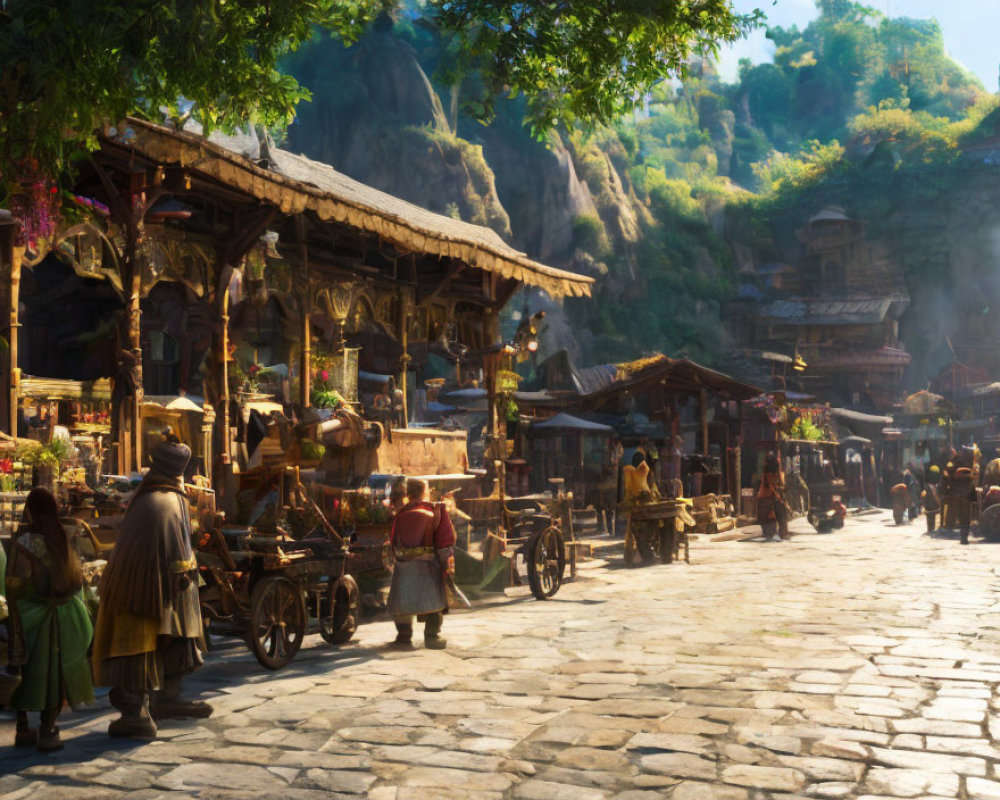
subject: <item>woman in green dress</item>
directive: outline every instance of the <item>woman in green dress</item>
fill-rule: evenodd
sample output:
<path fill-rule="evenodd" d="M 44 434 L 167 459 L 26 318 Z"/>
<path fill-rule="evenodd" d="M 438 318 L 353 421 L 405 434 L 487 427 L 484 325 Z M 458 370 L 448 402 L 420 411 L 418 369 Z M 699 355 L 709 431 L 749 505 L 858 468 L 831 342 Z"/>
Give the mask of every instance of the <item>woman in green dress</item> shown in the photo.
<path fill-rule="evenodd" d="M 62 748 L 56 720 L 64 702 L 74 706 L 92 703 L 93 689 L 88 653 L 94 629 L 82 595 L 83 578 L 81 565 L 58 518 L 57 502 L 49 491 L 36 487 L 26 499 L 24 520 L 28 528 L 12 544 L 6 571 L 6 590 L 13 624 L 9 645 L 10 663 L 20 668 L 22 681 L 10 701 L 10 707 L 17 711 L 16 747 L 36 745 L 43 752 Z M 41 712 L 39 730 L 29 728 L 28 714 L 31 710 Z"/>

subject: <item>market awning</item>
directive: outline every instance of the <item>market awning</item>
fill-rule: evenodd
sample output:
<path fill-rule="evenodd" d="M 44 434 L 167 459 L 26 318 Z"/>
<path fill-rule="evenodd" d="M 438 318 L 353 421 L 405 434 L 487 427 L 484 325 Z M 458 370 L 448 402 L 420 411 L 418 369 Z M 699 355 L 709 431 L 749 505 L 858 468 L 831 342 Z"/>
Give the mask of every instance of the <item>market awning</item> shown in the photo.
<path fill-rule="evenodd" d="M 682 394 L 698 394 L 703 388 L 735 400 L 749 400 L 762 394 L 765 390 L 737 380 L 725 374 L 703 366 L 687 359 L 674 359 L 661 355 L 658 355 L 618 365 L 618 375 L 612 383 L 587 396 L 587 400 L 599 400 L 627 390 L 634 390 L 638 387 L 660 383 L 666 390 Z"/>
<path fill-rule="evenodd" d="M 948 417 L 955 416 L 953 405 L 942 396 L 925 390 L 921 390 L 905 398 L 901 406 L 902 415 L 917 416 L 935 416 Z"/>
<path fill-rule="evenodd" d="M 912 359 L 911 355 L 901 348 L 883 347 L 878 349 L 862 350 L 837 350 L 822 352 L 809 359 L 809 366 L 815 369 L 837 369 L 892 370 L 908 366 Z"/>
<path fill-rule="evenodd" d="M 103 378 L 92 381 L 81 381 L 23 375 L 17 387 L 19 396 L 37 399 L 57 400 L 110 401 L 111 397 L 111 383 L 109 379 Z"/>
<path fill-rule="evenodd" d="M 892 424 L 892 417 L 880 415 L 871 414 L 844 408 L 831 408 L 830 412 L 832 416 L 854 422 L 865 424 L 879 425 L 883 427 Z"/>
<path fill-rule="evenodd" d="M 562 430 L 578 432 L 601 433 L 613 433 L 614 429 L 610 426 L 579 418 L 566 413 L 560 413 L 544 421 L 532 423 L 531 427 L 532 431 L 549 431 Z"/>
<path fill-rule="evenodd" d="M 776 325 L 801 326 L 833 326 L 875 324 L 883 322 L 888 315 L 897 318 L 906 308 L 909 302 L 906 296 L 887 296 L 889 297 L 838 300 L 803 300 L 799 299 L 777 300 L 762 307 L 758 318 L 761 322 Z"/>
<path fill-rule="evenodd" d="M 124 130 L 114 142 L 140 152 L 161 163 L 174 164 L 193 170 L 272 205 L 288 216 L 311 210 L 321 220 L 338 222 L 378 236 L 405 250 L 456 259 L 480 270 L 543 289 L 552 297 L 590 296 L 593 279 L 536 262 L 509 245 L 492 229 L 437 214 L 343 175 L 329 165 L 273 147 L 267 153 L 274 169 L 268 169 L 206 137 L 129 117 L 125 126 L 134 134 L 126 139 Z"/>
<path fill-rule="evenodd" d="M 969 397 L 986 397 L 1000 394 L 1000 382 L 995 382 L 971 387 L 966 390 Z"/>
<path fill-rule="evenodd" d="M 467 410 L 484 411 L 488 409 L 488 394 L 484 388 L 468 388 L 443 392 L 439 395 L 440 399 L 456 407 Z M 524 392 L 516 391 L 511 394 L 513 398 L 519 405 L 532 406 L 540 406 L 553 403 L 559 400 L 546 391 L 538 391 Z"/>
<path fill-rule="evenodd" d="M 143 399 L 143 405 L 157 405 L 167 410 L 183 412 L 191 412 L 204 414 L 204 408 L 196 403 L 189 396 L 171 395 L 145 395 Z"/>

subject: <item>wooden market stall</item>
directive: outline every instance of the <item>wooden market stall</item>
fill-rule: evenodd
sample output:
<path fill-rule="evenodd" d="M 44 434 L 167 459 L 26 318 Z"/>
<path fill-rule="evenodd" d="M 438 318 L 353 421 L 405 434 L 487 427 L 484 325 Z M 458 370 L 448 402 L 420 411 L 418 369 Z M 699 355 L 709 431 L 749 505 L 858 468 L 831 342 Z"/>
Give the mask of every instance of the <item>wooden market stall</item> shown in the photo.
<path fill-rule="evenodd" d="M 614 380 L 574 401 L 573 408 L 583 411 L 618 415 L 626 425 L 642 416 L 646 421 L 662 423 L 663 440 L 649 440 L 660 456 L 653 472 L 667 495 L 674 495 L 674 480 L 680 480 L 685 496 L 696 496 L 704 494 L 730 495 L 734 505 L 739 504 L 742 403 L 760 395 L 762 390 L 686 359 L 674 359 L 659 355 L 618 366 Z M 646 446 L 646 442 L 640 439 L 632 443 L 624 441 L 625 445 Z"/>
<path fill-rule="evenodd" d="M 4 427 L 13 436 L 25 435 L 31 419 L 46 420 L 48 427 L 101 426 L 104 472 L 127 476 L 146 466 L 145 453 L 168 424 L 196 450 L 195 469 L 216 488 L 220 507 L 237 515 L 243 495 L 270 491 L 286 467 L 298 467 L 307 482 L 353 490 L 375 472 L 467 476 L 463 433 L 410 425 L 417 394 L 429 380 L 471 380 L 487 389 L 487 426 L 491 442 L 498 424 L 496 387 L 501 309 L 520 286 L 538 287 L 555 299 L 589 295 L 592 279 L 533 262 L 488 228 L 445 217 L 354 181 L 331 167 L 275 147 L 253 135 L 208 137 L 130 118 L 104 132 L 99 149 L 83 160 L 69 201 L 54 193 L 45 217 L 59 222 L 45 229 L 0 221 L 11 365 Z M 60 384 L 64 396 L 39 395 L 39 385 Z M 17 215 L 31 218 L 30 198 L 22 198 Z"/>
<path fill-rule="evenodd" d="M 589 506 L 609 514 L 613 511 L 617 500 L 618 478 L 618 464 L 615 457 L 618 440 L 613 427 L 563 413 L 559 413 L 547 419 L 534 422 L 529 426 L 528 437 L 530 444 L 528 455 L 530 490 L 537 492 L 549 491 L 548 479 L 557 476 L 564 478 L 567 490 L 571 491 L 580 506 Z"/>

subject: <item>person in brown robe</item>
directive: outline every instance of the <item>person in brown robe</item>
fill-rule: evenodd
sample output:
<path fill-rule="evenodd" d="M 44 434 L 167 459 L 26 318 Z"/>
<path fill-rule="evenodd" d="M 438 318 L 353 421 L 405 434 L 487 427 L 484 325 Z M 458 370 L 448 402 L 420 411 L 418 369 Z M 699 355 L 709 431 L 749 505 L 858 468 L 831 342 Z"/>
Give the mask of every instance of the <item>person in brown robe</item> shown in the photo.
<path fill-rule="evenodd" d="M 207 717 L 212 713 L 209 704 L 179 699 L 182 678 L 203 663 L 204 642 L 197 583 L 197 564 L 191 546 L 191 525 L 182 476 L 190 458 L 190 448 L 174 440 L 161 442 L 151 453 L 152 465 L 129 506 L 100 584 L 100 606 L 95 629 L 93 660 L 96 684 L 111 687 L 109 699 L 122 716 L 109 725 L 109 736 L 153 739 L 158 735 L 155 720 L 178 717 Z"/>

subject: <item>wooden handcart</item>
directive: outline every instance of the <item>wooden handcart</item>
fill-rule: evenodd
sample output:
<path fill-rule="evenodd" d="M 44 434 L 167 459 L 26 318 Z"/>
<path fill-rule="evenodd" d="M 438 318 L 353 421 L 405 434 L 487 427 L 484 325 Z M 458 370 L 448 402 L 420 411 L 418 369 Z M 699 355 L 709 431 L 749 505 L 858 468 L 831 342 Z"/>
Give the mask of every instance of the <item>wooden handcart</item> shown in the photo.
<path fill-rule="evenodd" d="M 301 647 L 304 636 L 311 630 L 319 633 L 329 644 L 343 644 L 350 640 L 356 631 L 359 615 L 359 592 L 356 580 L 350 573 L 351 555 L 349 546 L 326 537 L 287 541 L 276 535 L 262 535 L 249 528 L 222 528 L 205 531 L 196 550 L 201 580 L 200 600 L 207 633 L 242 636 L 261 665 L 268 669 L 277 670 L 287 665 Z"/>
<path fill-rule="evenodd" d="M 647 503 L 623 504 L 619 509 L 627 514 L 627 523 L 624 548 L 625 564 L 630 567 L 639 566 L 642 561 L 633 524 L 637 522 L 654 523 L 657 530 L 650 543 L 655 557 L 662 563 L 667 564 L 680 559 L 682 548 L 685 563 L 690 563 L 688 534 L 686 528 L 695 524 L 683 501 L 669 499 Z"/>
<path fill-rule="evenodd" d="M 567 563 L 569 563 L 571 577 L 575 577 L 576 565 L 576 551 L 573 539 L 569 496 L 557 496 L 543 502 L 535 498 L 527 508 L 516 509 L 508 506 L 508 498 L 496 497 L 466 499 L 460 502 L 461 509 L 472 517 L 473 525 L 485 530 L 487 541 L 483 548 L 485 573 L 483 585 L 493 584 L 496 572 L 491 573 L 491 564 L 509 563 L 510 569 L 504 585 L 521 585 L 522 577 L 515 565 L 523 561 L 528 585 L 534 597 L 540 600 L 550 599 L 556 594 L 564 581 Z M 518 498 L 510 498 L 511 505 L 517 505 Z"/>

